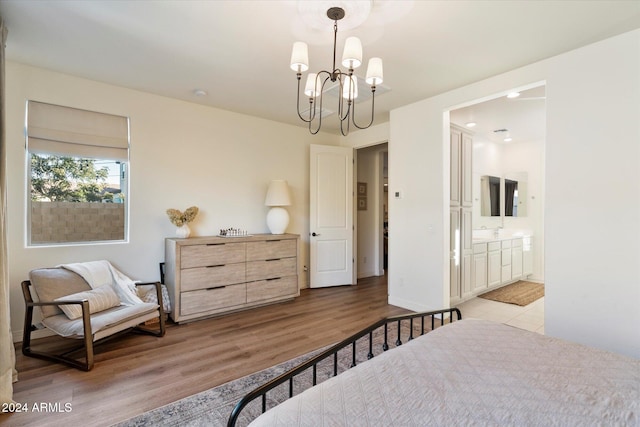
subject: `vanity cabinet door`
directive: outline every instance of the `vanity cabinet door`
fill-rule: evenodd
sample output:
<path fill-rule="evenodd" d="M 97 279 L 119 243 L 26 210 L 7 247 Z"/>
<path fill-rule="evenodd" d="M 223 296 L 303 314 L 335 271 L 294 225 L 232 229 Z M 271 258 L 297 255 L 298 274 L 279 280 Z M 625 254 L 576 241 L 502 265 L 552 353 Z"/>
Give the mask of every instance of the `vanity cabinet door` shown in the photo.
<path fill-rule="evenodd" d="M 472 229 L 472 219 L 473 213 L 472 209 L 466 208 L 460 209 L 461 214 L 460 218 L 461 222 L 461 240 L 460 244 L 461 248 L 461 266 L 460 277 L 462 297 L 464 299 L 472 295 L 473 288 L 472 281 L 473 248 Z"/>
<path fill-rule="evenodd" d="M 511 276 L 512 280 L 519 279 L 522 277 L 523 269 L 523 252 L 522 239 L 514 239 L 512 242 L 511 265 Z"/>
<path fill-rule="evenodd" d="M 460 270 L 461 243 L 460 228 L 461 224 L 460 217 L 460 209 L 456 208 L 452 208 L 450 211 L 450 299 L 452 303 L 460 301 L 461 295 L 461 268 Z"/>
<path fill-rule="evenodd" d="M 461 206 L 461 171 L 462 137 L 462 132 L 452 127 L 450 130 L 450 206 Z"/>
<path fill-rule="evenodd" d="M 474 244 L 473 247 L 472 279 L 472 289 L 474 293 L 487 288 L 488 280 L 488 273 L 487 275 L 488 265 L 487 245 L 485 242 L 480 244 Z"/>
<path fill-rule="evenodd" d="M 499 285 L 501 282 L 501 273 L 502 269 L 501 262 L 501 250 L 495 250 L 488 253 L 488 286 L 491 287 Z"/>
<path fill-rule="evenodd" d="M 533 273 L 533 244 L 532 237 L 528 236 L 523 238 L 523 266 L 522 277 L 525 278 Z"/>
<path fill-rule="evenodd" d="M 460 197 L 462 206 L 471 208 L 473 206 L 472 187 L 472 165 L 473 143 L 473 137 L 469 134 L 463 132 L 461 138 L 461 158 L 460 162 L 461 168 L 461 192 Z"/>

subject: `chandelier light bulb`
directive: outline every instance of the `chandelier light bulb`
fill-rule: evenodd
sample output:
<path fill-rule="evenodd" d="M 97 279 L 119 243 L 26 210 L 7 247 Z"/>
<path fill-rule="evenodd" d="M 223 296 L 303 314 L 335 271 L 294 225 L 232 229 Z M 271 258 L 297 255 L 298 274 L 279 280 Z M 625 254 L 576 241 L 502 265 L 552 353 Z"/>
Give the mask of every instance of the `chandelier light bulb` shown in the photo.
<path fill-rule="evenodd" d="M 293 46 L 291 57 L 290 66 L 293 71 L 300 73 L 308 70 L 309 66 L 308 53 L 308 48 L 306 43 L 302 42 L 295 42 Z"/>
<path fill-rule="evenodd" d="M 317 97 L 320 94 L 319 81 L 317 78 L 317 73 L 308 73 L 307 79 L 304 92 L 308 97 L 313 98 Z"/>
<path fill-rule="evenodd" d="M 358 96 L 357 77 L 354 75 L 346 77 L 343 86 L 343 92 L 342 94 L 343 98 L 350 100 L 355 100 Z"/>
<path fill-rule="evenodd" d="M 383 69 L 382 58 L 374 57 L 369 60 L 367 70 L 365 81 L 371 86 L 375 86 L 383 82 Z"/>
<path fill-rule="evenodd" d="M 342 60 L 342 65 L 350 69 L 356 69 L 361 65 L 362 61 L 362 45 L 360 39 L 356 37 L 348 37 L 345 42 Z"/>

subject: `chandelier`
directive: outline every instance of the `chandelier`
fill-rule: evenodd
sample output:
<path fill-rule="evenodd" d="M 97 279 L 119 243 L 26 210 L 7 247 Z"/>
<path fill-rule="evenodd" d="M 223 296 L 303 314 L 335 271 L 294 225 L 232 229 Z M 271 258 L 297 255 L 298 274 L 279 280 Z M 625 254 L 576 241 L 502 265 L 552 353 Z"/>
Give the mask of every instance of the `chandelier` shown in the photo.
<path fill-rule="evenodd" d="M 344 9 L 337 7 L 332 7 L 327 10 L 327 17 L 334 21 L 333 62 L 333 67 L 331 71 L 322 70 L 316 73 L 309 72 L 303 93 L 308 97 L 309 107 L 307 116 L 300 112 L 300 94 L 302 73 L 309 69 L 308 52 L 307 44 L 303 42 L 294 42 L 291 58 L 291 69 L 296 72 L 298 84 L 297 101 L 297 113 L 301 120 L 308 123 L 310 133 L 315 135 L 320 131 L 322 124 L 323 95 L 325 91 L 325 85 L 330 81 L 339 85 L 338 108 L 337 114 L 340 122 L 340 128 L 342 135 L 346 136 L 349 132 L 351 123 L 358 129 L 366 129 L 372 125 L 374 118 L 376 85 L 382 83 L 383 79 L 382 59 L 373 57 L 369 61 L 365 81 L 370 85 L 372 94 L 371 117 L 368 124 L 361 126 L 355 121 L 355 101 L 358 96 L 358 83 L 354 70 L 362 64 L 362 43 L 357 37 L 348 37 L 346 40 L 341 64 L 348 69 L 347 73 L 336 67 L 336 47 L 338 23 L 345 15 Z"/>

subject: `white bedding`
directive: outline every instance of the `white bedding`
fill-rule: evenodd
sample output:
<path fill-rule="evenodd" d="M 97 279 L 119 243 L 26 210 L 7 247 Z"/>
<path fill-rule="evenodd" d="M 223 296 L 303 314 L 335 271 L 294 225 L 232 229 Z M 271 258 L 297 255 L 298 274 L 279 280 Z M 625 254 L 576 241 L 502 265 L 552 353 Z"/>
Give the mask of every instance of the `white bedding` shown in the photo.
<path fill-rule="evenodd" d="M 266 412 L 254 421 L 250 426 L 441 426 L 445 425 L 538 426 L 640 426 L 640 361 L 630 358 L 484 320 L 469 319 L 452 323 L 378 356 L 316 386 Z"/>

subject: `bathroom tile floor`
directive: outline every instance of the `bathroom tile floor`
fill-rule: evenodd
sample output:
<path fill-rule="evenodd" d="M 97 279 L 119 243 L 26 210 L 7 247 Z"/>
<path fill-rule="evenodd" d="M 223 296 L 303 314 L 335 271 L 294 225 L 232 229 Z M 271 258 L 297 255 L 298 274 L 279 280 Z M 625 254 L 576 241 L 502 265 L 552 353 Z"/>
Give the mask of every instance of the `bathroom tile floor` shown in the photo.
<path fill-rule="evenodd" d="M 528 305 L 522 307 L 517 305 L 498 302 L 477 297 L 461 303 L 457 306 L 461 311 L 463 318 L 477 318 L 495 321 L 523 329 L 539 333 L 544 335 L 544 297 L 539 299 Z"/>

